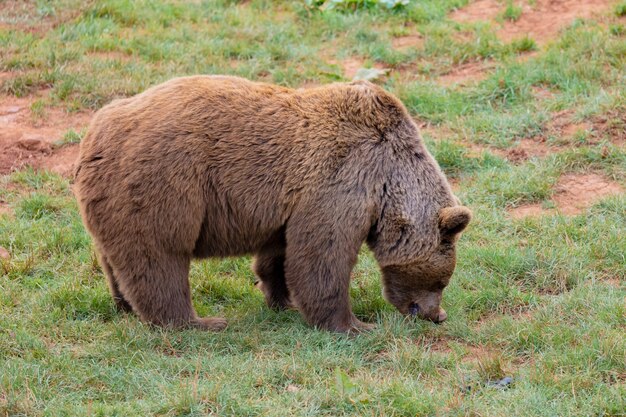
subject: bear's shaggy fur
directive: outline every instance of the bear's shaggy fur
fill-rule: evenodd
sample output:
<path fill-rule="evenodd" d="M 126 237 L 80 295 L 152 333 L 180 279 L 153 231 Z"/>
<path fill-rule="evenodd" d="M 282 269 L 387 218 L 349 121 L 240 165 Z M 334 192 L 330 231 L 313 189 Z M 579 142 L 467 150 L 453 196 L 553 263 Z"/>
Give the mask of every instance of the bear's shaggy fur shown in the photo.
<path fill-rule="evenodd" d="M 131 98 L 114 101 L 96 113 L 81 146 L 74 187 L 83 220 L 93 239 L 114 299 L 121 309 L 136 312 L 143 321 L 162 326 L 189 326 L 217 330 L 227 325 L 222 318 L 198 318 L 192 306 L 188 276 L 190 261 L 195 258 L 255 255 L 254 269 L 268 304 L 274 308 L 296 307 L 311 325 L 336 331 L 352 331 L 370 327 L 353 316 L 349 300 L 349 278 L 362 242 L 367 242 L 382 269 L 385 297 L 405 314 L 412 313 L 438 322 L 446 318 L 439 306 L 442 291 L 455 268 L 455 239 L 471 219 L 469 210 L 459 205 L 441 171 L 423 144 L 416 126 L 400 101 L 377 86 L 366 82 L 340 83 L 315 88 L 294 90 L 228 76 L 196 76 L 173 79 Z"/>

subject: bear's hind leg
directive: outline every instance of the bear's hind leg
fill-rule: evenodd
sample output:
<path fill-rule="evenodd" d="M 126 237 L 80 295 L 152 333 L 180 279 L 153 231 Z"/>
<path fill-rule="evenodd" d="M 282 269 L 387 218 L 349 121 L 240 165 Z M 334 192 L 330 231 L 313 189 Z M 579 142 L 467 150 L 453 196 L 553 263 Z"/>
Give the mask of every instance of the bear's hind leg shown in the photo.
<path fill-rule="evenodd" d="M 278 253 L 266 252 L 262 252 L 256 255 L 253 267 L 255 273 L 259 279 L 257 286 L 263 293 L 270 308 L 282 310 L 292 307 L 290 299 L 289 292 L 285 279 L 284 266 L 284 248 Z"/>
<path fill-rule="evenodd" d="M 122 291 L 134 310 L 143 321 L 154 325 L 168 327 L 194 327 L 202 329 L 215 331 L 224 329 L 227 323 L 225 319 L 211 317 L 203 318 L 197 317 L 191 302 L 191 294 L 188 277 L 190 258 L 183 255 L 173 255 L 167 256 L 163 255 L 157 258 L 143 259 L 131 259 L 132 269 L 118 272 L 118 282 Z"/>
<path fill-rule="evenodd" d="M 132 311 L 132 307 L 124 297 L 120 290 L 120 289 L 112 268 L 105 255 L 101 254 L 98 250 L 98 257 L 103 271 L 107 279 L 110 291 L 117 308 L 121 311 L 128 313 Z"/>

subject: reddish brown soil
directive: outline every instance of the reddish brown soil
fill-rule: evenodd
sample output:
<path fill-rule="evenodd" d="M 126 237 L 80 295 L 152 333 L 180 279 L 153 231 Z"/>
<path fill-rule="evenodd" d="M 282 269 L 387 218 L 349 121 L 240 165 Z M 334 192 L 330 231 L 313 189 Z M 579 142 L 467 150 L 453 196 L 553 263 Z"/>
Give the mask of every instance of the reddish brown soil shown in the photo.
<path fill-rule="evenodd" d="M 510 209 L 509 212 L 512 217 L 517 219 L 529 217 L 539 217 L 543 215 L 552 214 L 554 213 L 554 210 L 547 210 L 543 208 L 541 204 L 537 203 L 530 204 L 526 204 Z"/>
<path fill-rule="evenodd" d="M 576 120 L 573 110 L 564 110 L 553 114 L 551 119 L 545 127 L 545 131 L 544 136 L 552 136 L 558 138 L 560 142 L 566 144 L 577 140 L 576 137 L 582 135 L 586 143 L 593 144 L 603 140 L 608 140 L 614 144 L 622 146 L 626 143 L 626 109 L 622 108 L 618 108 L 610 110 L 606 113 L 594 116 L 586 120 Z"/>
<path fill-rule="evenodd" d="M 91 116 L 90 112 L 68 113 L 58 108 L 45 108 L 43 116 L 39 117 L 33 114 L 31 110 L 31 105 L 37 97 L 18 98 L 4 96 L 0 98 L 0 176 L 30 164 L 36 168 L 45 168 L 64 175 L 71 173 L 73 163 L 78 153 L 78 145 L 69 145 L 57 149 L 54 143 L 60 140 L 69 129 L 80 130 L 87 125 Z"/>
<path fill-rule="evenodd" d="M 300 389 L 297 385 L 293 384 L 289 384 L 288 386 L 287 384 L 286 390 L 287 392 L 294 393 L 300 391 Z"/>
<path fill-rule="evenodd" d="M 483 21 L 487 21 L 495 19 L 502 9 L 503 5 L 495 0 L 478 0 L 472 2 L 465 7 L 456 10 L 451 13 L 450 18 L 455 21 L 463 23 Z"/>
<path fill-rule="evenodd" d="M 342 61 L 341 65 L 343 69 L 344 76 L 348 79 L 353 79 L 359 69 L 362 68 L 364 63 L 363 60 L 356 58 L 349 58 Z"/>
<path fill-rule="evenodd" d="M 537 0 L 533 6 L 526 1 L 515 1 L 515 6 L 522 6 L 522 13 L 518 21 L 505 21 L 499 25 L 498 36 L 502 41 L 506 42 L 527 36 L 535 40 L 537 44 L 542 45 L 555 38 L 562 29 L 568 26 L 577 18 L 590 18 L 601 14 L 613 4 L 613 0 Z M 451 15 L 452 19 L 459 22 L 466 22 L 489 21 L 496 23 L 496 19 L 501 16 L 507 3 L 494 0 L 479 0 L 471 3 L 466 7 L 454 11 Z"/>
<path fill-rule="evenodd" d="M 537 99 L 543 100 L 550 99 L 554 97 L 554 93 L 548 89 L 546 88 L 534 86 L 531 88 L 533 96 Z"/>
<path fill-rule="evenodd" d="M 599 200 L 612 195 L 616 195 L 623 192 L 622 187 L 618 184 L 607 179 L 597 174 L 569 174 L 565 175 L 560 178 L 556 188 L 556 193 L 553 198 L 560 212 L 567 215 L 572 215 L 579 214 Z"/>
<path fill-rule="evenodd" d="M 468 157 L 480 158 L 484 152 L 489 152 L 507 160 L 512 163 L 517 164 L 522 163 L 531 158 L 542 158 L 549 154 L 559 152 L 561 148 L 547 144 L 544 138 L 537 137 L 520 140 L 515 146 L 507 149 L 498 148 L 471 143 L 464 143 L 469 150 Z"/>
<path fill-rule="evenodd" d="M 67 8 L 55 11 L 55 13 L 42 18 L 38 11 L 36 2 L 20 0 L 2 0 L 0 3 L 0 28 L 5 28 L 10 29 L 19 25 L 20 30 L 30 32 L 34 34 L 41 34 L 57 26 L 66 21 L 71 20 L 78 16 L 82 11 L 80 7 L 71 8 Z"/>
<path fill-rule="evenodd" d="M 347 79 L 352 80 L 360 69 L 364 68 L 364 60 L 357 57 L 351 57 L 340 61 L 330 59 L 328 62 L 334 65 L 338 65 L 342 68 L 344 76 Z M 383 70 L 387 69 L 382 65 L 377 63 L 373 65 L 373 68 Z"/>
<path fill-rule="evenodd" d="M 107 51 L 105 52 L 99 51 L 95 52 L 89 52 L 89 57 L 99 58 L 103 60 L 119 61 L 126 62 L 132 59 L 131 55 L 118 51 Z"/>
<path fill-rule="evenodd" d="M 463 352 L 461 360 L 464 363 L 476 363 L 484 361 L 489 358 L 500 356 L 501 354 L 498 350 L 488 346 L 478 346 L 469 344 L 465 342 L 456 340 L 457 343 L 461 344 Z M 454 350 L 449 344 L 450 340 L 446 339 L 438 339 L 430 344 L 430 350 L 433 352 L 448 355 L 452 354 Z"/>
<path fill-rule="evenodd" d="M 528 159 L 537 157 L 538 158 L 544 157 L 548 154 L 558 152 L 558 148 L 549 145 L 541 138 L 532 138 L 528 139 L 524 139 L 520 140 L 517 146 L 507 151 L 505 157 L 510 161 L 514 163 L 522 162 Z"/>
<path fill-rule="evenodd" d="M 493 64 L 484 62 L 471 62 L 453 68 L 450 72 L 444 74 L 438 78 L 438 83 L 445 86 L 458 85 L 462 85 L 479 82 L 487 78 L 491 69 L 493 68 Z"/>
<path fill-rule="evenodd" d="M 8 250 L 3 247 L 0 246 L 0 260 L 7 260 L 11 258 L 11 256 Z"/>
<path fill-rule="evenodd" d="M 587 120 L 575 121 L 573 110 L 564 110 L 553 114 L 551 119 L 546 125 L 543 132 L 535 137 L 522 139 L 514 147 L 507 149 L 500 149 L 473 144 L 469 144 L 470 156 L 478 157 L 485 150 L 504 158 L 515 164 L 522 163 L 531 158 L 541 158 L 553 153 L 557 153 L 572 146 L 587 145 L 597 145 L 602 141 L 607 140 L 618 146 L 623 146 L 626 141 L 626 110 L 615 109 L 605 114 L 595 116 Z M 536 94 L 548 95 L 547 90 L 540 90 Z M 554 143 L 549 144 L 547 138 L 557 138 Z M 576 137 L 581 134 L 581 138 Z"/>
<path fill-rule="evenodd" d="M 392 40 L 392 45 L 394 49 L 402 50 L 406 50 L 412 48 L 419 49 L 423 46 L 424 40 L 421 35 L 417 34 L 413 34 L 411 35 L 397 37 Z"/>
<path fill-rule="evenodd" d="M 520 206 L 510 210 L 510 214 L 513 218 L 534 217 L 557 212 L 566 215 L 578 215 L 598 201 L 609 196 L 616 195 L 624 192 L 623 188 L 618 184 L 600 175 L 593 173 L 589 174 L 567 174 L 562 176 L 559 180 L 552 199 L 557 209 L 544 210 L 540 204 L 528 204 Z"/>
<path fill-rule="evenodd" d="M 564 110 L 553 114 L 551 120 L 546 127 L 546 133 L 552 135 L 559 137 L 564 141 L 573 138 L 576 134 L 591 130 L 593 126 L 589 123 L 585 122 L 575 122 L 573 119 L 574 115 L 572 110 Z"/>
<path fill-rule="evenodd" d="M 626 284 L 626 280 L 618 278 L 619 277 L 615 277 L 611 278 L 606 278 L 601 281 L 613 287 L 617 288 L 621 288 L 625 286 Z"/>
<path fill-rule="evenodd" d="M 608 138 L 613 143 L 620 146 L 626 145 L 626 108 L 618 108 L 610 111 L 605 114 L 598 115 L 593 117 L 590 122 L 593 127 L 592 133 L 595 139 L 601 139 Z"/>

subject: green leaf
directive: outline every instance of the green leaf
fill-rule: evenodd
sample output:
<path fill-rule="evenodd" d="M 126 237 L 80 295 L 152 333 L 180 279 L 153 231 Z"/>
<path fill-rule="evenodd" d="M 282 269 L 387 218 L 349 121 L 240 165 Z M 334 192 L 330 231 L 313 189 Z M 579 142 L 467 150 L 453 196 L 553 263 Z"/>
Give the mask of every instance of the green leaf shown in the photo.
<path fill-rule="evenodd" d="M 338 366 L 335 371 L 336 384 L 337 388 L 341 395 L 346 395 L 350 396 L 356 392 L 357 387 L 350 379 L 346 373 L 342 371 Z"/>

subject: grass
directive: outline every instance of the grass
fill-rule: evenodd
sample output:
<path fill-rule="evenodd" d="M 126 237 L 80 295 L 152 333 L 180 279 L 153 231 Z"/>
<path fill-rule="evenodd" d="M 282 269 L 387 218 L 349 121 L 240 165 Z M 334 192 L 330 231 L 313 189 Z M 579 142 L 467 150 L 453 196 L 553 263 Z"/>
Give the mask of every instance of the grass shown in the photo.
<path fill-rule="evenodd" d="M 155 330 L 115 310 L 89 238 L 82 225 L 67 177 L 27 168 L 0 178 L 0 241 L 12 257 L 0 260 L 0 415 L 162 415 L 328 415 L 451 415 L 589 415 L 624 416 L 626 392 L 626 287 L 625 194 L 601 200 L 578 216 L 549 215 L 513 220 L 506 210 L 529 202 L 549 206 L 559 177 L 566 173 L 599 173 L 626 187 L 626 151 L 623 143 L 626 52 L 621 7 L 606 12 L 602 21 L 578 20 L 542 50 L 529 37 L 506 44 L 497 39 L 491 26 L 480 24 L 459 24 L 448 19 L 448 12 L 467 3 L 463 0 L 420 0 L 396 9 L 377 7 L 320 11 L 298 2 L 208 0 L 203 2 L 106 0 L 97 2 L 56 0 L 21 2 L 3 15 L 0 27 L 0 70 L 11 73 L 1 84 L 2 94 L 28 97 L 45 88 L 47 93 L 34 99 L 30 112 L 39 117 L 50 107 L 62 106 L 69 111 L 98 108 L 113 98 L 131 95 L 174 76 L 197 73 L 227 73 L 294 87 L 347 79 L 341 63 L 349 58 L 391 69 L 380 83 L 402 99 L 421 126 L 428 146 L 454 184 L 460 199 L 474 210 L 475 219 L 459 243 L 459 266 L 443 300 L 450 319 L 442 326 L 405 320 L 382 298 L 378 267 L 366 249 L 361 253 L 351 288 L 353 307 L 360 318 L 378 323 L 376 331 L 350 338 L 309 329 L 297 313 L 269 311 L 254 286 L 249 257 L 195 262 L 190 273 L 195 306 L 201 315 L 224 315 L 231 326 L 223 333 Z M 521 138 L 545 137 L 559 152 L 514 163 L 500 156 Z M 466 62 L 487 62 L 493 65 L 483 79 L 463 85 L 441 86 L 437 77 Z M 567 136 L 553 126 L 556 114 L 565 114 L 572 123 L 587 122 L 592 128 Z M 412 48 L 393 49 L 393 37 L 419 34 L 424 43 Z M 68 130 L 58 146 L 69 146 L 80 141 L 85 131 Z M 486 381 L 512 375 L 510 389 L 495 389 Z"/>
<path fill-rule="evenodd" d="M 55 146 L 60 147 L 70 144 L 75 144 L 80 143 L 86 132 L 86 128 L 78 132 L 70 128 L 63 136 L 59 141 L 55 142 Z"/>
<path fill-rule="evenodd" d="M 518 6 L 514 4 L 513 0 L 507 0 L 506 7 L 502 13 L 501 12 L 500 18 L 503 20 L 513 21 L 517 21 L 521 17 L 522 13 L 522 7 Z"/>

